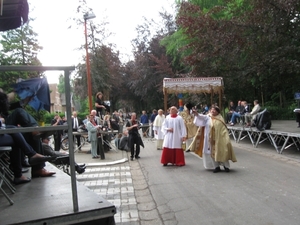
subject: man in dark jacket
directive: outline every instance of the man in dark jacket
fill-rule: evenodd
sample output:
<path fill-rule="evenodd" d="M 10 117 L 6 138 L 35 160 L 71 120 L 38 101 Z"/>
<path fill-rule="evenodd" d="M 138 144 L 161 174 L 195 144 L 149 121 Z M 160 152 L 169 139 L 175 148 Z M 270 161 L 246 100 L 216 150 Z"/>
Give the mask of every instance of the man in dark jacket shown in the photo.
<path fill-rule="evenodd" d="M 61 146 L 61 140 L 63 133 L 63 131 L 62 130 L 58 130 L 54 133 L 53 137 L 54 136 L 55 145 L 54 147 L 55 151 L 59 151 Z M 64 122 L 59 115 L 60 114 L 55 114 L 54 119 L 52 119 L 51 124 L 53 126 L 63 125 L 64 123 Z"/>
<path fill-rule="evenodd" d="M 137 113 L 133 112 L 131 114 L 131 119 L 127 121 L 126 126 L 129 135 L 128 139 L 129 143 L 129 147 L 131 151 L 131 160 L 133 160 L 134 156 L 137 160 L 138 159 L 141 157 L 139 156 L 140 152 L 140 144 L 139 127 L 139 121 L 136 120 L 136 114 Z M 135 144 L 135 148 L 134 146 Z"/>
<path fill-rule="evenodd" d="M 42 138 L 42 144 L 43 150 L 46 155 L 58 157 L 52 162 L 55 164 L 59 165 L 63 164 L 70 165 L 70 160 L 68 154 L 66 154 L 56 151 L 55 152 L 49 144 L 50 138 L 51 137 L 44 137 L 46 138 Z M 80 165 L 75 162 L 75 169 L 78 174 L 81 174 L 85 172 L 85 168 L 86 168 L 85 164 L 81 165 Z"/>
<path fill-rule="evenodd" d="M 77 132 L 78 128 L 83 125 L 84 125 L 84 124 L 81 119 L 77 117 L 77 112 L 75 111 L 73 111 L 72 116 L 73 114 L 72 119 L 72 127 L 74 132 Z M 80 135 L 75 135 L 77 142 L 77 146 L 78 150 L 81 150 L 81 141 L 80 139 L 81 135 L 79 134 Z"/>

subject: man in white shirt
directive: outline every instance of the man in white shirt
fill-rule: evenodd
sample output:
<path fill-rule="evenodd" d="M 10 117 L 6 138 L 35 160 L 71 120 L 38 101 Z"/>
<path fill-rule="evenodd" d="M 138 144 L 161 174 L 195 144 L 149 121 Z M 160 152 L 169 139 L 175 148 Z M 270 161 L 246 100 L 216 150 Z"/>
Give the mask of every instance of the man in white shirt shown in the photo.
<path fill-rule="evenodd" d="M 72 119 L 72 124 L 73 132 L 77 132 L 77 131 L 79 127 L 79 126 L 83 125 L 83 123 L 81 119 L 77 117 L 77 112 L 75 111 L 73 111 L 72 116 L 73 114 Z M 81 146 L 80 148 L 81 144 L 80 137 L 82 135 L 75 135 L 77 142 L 78 151 L 79 150 L 81 150 Z"/>

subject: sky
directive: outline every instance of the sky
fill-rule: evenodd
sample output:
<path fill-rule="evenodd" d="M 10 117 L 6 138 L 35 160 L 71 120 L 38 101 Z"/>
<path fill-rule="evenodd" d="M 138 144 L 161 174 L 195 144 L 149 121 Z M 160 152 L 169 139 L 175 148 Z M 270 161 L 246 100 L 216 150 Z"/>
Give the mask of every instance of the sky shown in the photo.
<path fill-rule="evenodd" d="M 75 49 L 85 44 L 84 27 L 82 23 L 82 29 L 75 28 L 67 29 L 71 23 L 69 19 L 74 17 L 79 2 L 75 0 L 53 0 L 49 1 L 41 0 L 28 0 L 30 7 L 30 11 L 29 16 L 35 19 L 30 24 L 38 35 L 38 40 L 43 49 L 38 55 L 39 60 L 41 61 L 43 66 L 74 66 L 83 61 L 85 54 L 85 50 L 79 51 Z M 100 24 L 104 19 L 108 22 L 107 29 L 114 34 L 108 41 L 117 45 L 117 50 L 120 51 L 121 57 L 130 59 L 132 49 L 130 41 L 136 37 L 136 33 L 135 29 L 138 25 L 143 23 L 143 17 L 150 19 L 158 20 L 159 14 L 163 8 L 169 12 L 173 12 L 173 5 L 175 0 L 87 0 L 88 7 L 93 8 L 93 13 L 97 16 L 93 20 L 93 24 Z M 57 83 L 60 72 L 53 71 L 51 72 L 45 72 L 49 83 Z"/>

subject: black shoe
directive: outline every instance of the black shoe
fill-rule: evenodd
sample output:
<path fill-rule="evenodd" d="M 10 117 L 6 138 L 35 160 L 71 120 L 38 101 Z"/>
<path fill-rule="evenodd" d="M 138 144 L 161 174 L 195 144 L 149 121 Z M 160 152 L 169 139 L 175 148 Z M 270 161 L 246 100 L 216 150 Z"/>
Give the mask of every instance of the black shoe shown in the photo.
<path fill-rule="evenodd" d="M 85 172 L 85 168 L 83 168 L 77 165 L 76 167 L 75 165 L 75 169 L 78 174 L 81 174 Z"/>
<path fill-rule="evenodd" d="M 224 166 L 224 168 L 226 172 L 230 172 L 230 169 Z"/>
<path fill-rule="evenodd" d="M 86 167 L 86 164 L 80 164 L 82 165 L 78 164 L 79 167 Z"/>
<path fill-rule="evenodd" d="M 167 164 L 163 164 L 163 166 L 167 166 Z"/>
<path fill-rule="evenodd" d="M 186 152 L 190 152 L 192 150 L 189 149 L 187 150 L 186 151 Z"/>
<path fill-rule="evenodd" d="M 13 182 L 16 186 L 17 185 L 30 182 L 31 180 L 32 179 L 27 177 L 26 179 L 16 178 L 14 178 Z"/>
<path fill-rule="evenodd" d="M 81 165 L 79 165 L 75 163 L 75 170 L 78 166 L 78 168 L 86 169 L 86 168 L 85 164 Z"/>
<path fill-rule="evenodd" d="M 136 156 L 135 159 L 137 159 L 142 158 L 140 156 Z"/>
<path fill-rule="evenodd" d="M 219 166 L 217 167 L 213 170 L 213 173 L 217 173 L 221 171 L 221 170 Z"/>
<path fill-rule="evenodd" d="M 131 161 L 133 161 L 133 157 L 130 157 Z"/>

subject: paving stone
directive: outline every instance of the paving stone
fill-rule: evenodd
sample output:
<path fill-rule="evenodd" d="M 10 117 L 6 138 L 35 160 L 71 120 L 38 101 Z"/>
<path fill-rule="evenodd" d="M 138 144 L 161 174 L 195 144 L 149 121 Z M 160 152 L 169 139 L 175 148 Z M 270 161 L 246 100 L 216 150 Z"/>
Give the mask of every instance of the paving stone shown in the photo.
<path fill-rule="evenodd" d="M 160 217 L 159 216 L 159 215 L 157 210 L 155 209 L 151 210 L 139 211 L 139 215 L 141 219 L 141 220 L 145 220 L 149 221 L 151 220 L 155 220 Z"/>
<path fill-rule="evenodd" d="M 77 174 L 77 180 L 110 202 L 116 207 L 117 211 L 114 218 L 117 225 L 128 225 L 153 224 L 157 225 L 162 224 L 161 220 L 158 216 L 158 212 L 152 198 L 151 194 L 148 189 L 147 183 L 139 164 L 138 160 L 128 161 L 130 153 L 123 151 L 111 151 L 105 154 L 105 159 L 103 160 L 92 159 L 90 154 L 83 154 L 90 149 L 90 145 L 83 146 L 82 151 L 75 153 L 76 163 L 85 163 L 87 167 L 85 173 L 81 174 Z M 124 158 L 128 159 L 119 163 Z M 114 162 L 119 162 L 116 164 L 112 163 Z"/>
<path fill-rule="evenodd" d="M 143 210 L 141 211 L 150 210 L 156 209 L 156 204 L 153 202 L 149 202 L 147 203 L 141 203 L 137 204 L 138 210 Z"/>

